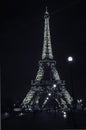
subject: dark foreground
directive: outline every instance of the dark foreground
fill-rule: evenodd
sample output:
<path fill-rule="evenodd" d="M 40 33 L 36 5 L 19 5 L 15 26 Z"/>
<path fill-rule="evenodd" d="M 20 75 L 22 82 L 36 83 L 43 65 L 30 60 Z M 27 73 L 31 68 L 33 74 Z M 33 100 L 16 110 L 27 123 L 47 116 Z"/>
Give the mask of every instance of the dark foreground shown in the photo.
<path fill-rule="evenodd" d="M 65 118 L 61 116 L 57 113 L 51 113 L 43 112 L 40 112 L 36 113 L 30 113 L 22 115 L 21 114 L 19 115 L 20 114 L 13 116 L 9 116 L 8 118 L 2 119 L 2 130 L 33 130 L 37 129 L 38 130 L 43 130 L 41 129 L 45 130 L 50 129 L 48 130 L 64 129 L 69 129 L 73 128 L 71 129 L 76 128 L 74 129 L 84 128 L 85 130 L 86 126 L 86 112 L 77 112 L 72 115 L 73 114 L 69 114 L 68 117 L 69 118 Z"/>

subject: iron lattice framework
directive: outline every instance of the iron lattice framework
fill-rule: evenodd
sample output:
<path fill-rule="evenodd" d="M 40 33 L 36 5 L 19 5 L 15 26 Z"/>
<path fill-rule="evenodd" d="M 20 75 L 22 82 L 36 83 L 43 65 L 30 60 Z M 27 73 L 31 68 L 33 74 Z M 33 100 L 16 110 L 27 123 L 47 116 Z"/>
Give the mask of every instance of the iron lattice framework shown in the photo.
<path fill-rule="evenodd" d="M 56 61 L 53 58 L 52 48 L 51 43 L 50 31 L 49 24 L 49 14 L 47 10 L 47 8 L 44 17 L 45 22 L 44 25 L 44 40 L 43 45 L 42 58 L 39 62 L 39 67 L 35 80 L 32 80 L 31 83 L 31 88 L 24 99 L 21 105 L 25 110 L 34 110 L 53 109 L 62 110 L 66 111 L 71 109 L 72 105 L 73 98 L 72 100 L 72 98 L 68 92 L 65 88 L 65 82 L 61 80 L 60 79 L 58 72 L 55 66 L 56 65 Z"/>

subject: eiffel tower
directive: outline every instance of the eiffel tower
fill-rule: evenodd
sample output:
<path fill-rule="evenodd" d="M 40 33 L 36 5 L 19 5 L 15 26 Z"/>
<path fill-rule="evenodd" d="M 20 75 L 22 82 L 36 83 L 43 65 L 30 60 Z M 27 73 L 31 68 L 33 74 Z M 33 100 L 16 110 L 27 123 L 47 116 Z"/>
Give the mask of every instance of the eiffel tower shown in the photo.
<path fill-rule="evenodd" d="M 40 61 L 39 62 L 39 68 L 37 72 L 37 74 L 35 80 L 32 80 L 31 83 L 31 87 L 29 91 L 23 101 L 21 105 L 23 109 L 28 110 L 41 110 L 54 109 L 58 111 L 60 110 L 62 111 L 66 111 L 71 110 L 72 106 L 73 99 L 72 98 L 69 93 L 65 88 L 65 81 L 60 80 L 60 77 L 57 70 L 55 66 L 56 64 L 56 62 L 53 57 L 51 42 L 50 31 L 49 23 L 49 19 L 50 17 L 46 7 L 46 10 L 44 16 L 44 37 L 43 46 L 42 57 Z"/>

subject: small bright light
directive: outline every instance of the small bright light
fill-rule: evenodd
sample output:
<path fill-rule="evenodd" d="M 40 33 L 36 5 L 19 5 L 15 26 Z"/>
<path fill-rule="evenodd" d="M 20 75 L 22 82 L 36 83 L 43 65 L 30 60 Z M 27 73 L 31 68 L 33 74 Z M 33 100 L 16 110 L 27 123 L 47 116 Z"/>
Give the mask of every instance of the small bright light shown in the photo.
<path fill-rule="evenodd" d="M 73 61 L 73 57 L 71 56 L 70 56 L 67 58 L 68 62 L 72 62 Z"/>
<path fill-rule="evenodd" d="M 24 115 L 23 114 L 22 111 L 19 115 L 20 116 Z"/>
<path fill-rule="evenodd" d="M 64 112 L 64 115 L 66 115 L 66 112 Z"/>
<path fill-rule="evenodd" d="M 53 87 L 56 88 L 56 84 L 54 84 Z"/>
<path fill-rule="evenodd" d="M 65 111 L 64 111 L 62 111 L 64 119 L 65 117 L 66 119 L 67 115 Z"/>
<path fill-rule="evenodd" d="M 65 119 L 67 116 L 66 114 L 63 115 Z"/>
<path fill-rule="evenodd" d="M 50 98 L 47 97 L 46 99 L 48 100 Z"/>
<path fill-rule="evenodd" d="M 50 96 L 51 96 L 51 93 L 47 94 Z"/>
<path fill-rule="evenodd" d="M 82 102 L 82 99 L 80 99 L 80 102 Z"/>

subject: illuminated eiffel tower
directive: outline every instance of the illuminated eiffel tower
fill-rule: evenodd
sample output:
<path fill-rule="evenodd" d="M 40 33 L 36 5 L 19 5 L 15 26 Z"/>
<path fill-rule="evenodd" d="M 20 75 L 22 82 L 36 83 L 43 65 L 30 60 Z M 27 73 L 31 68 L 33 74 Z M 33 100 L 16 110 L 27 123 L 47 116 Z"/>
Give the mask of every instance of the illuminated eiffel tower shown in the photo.
<path fill-rule="evenodd" d="M 42 58 L 39 62 L 39 67 L 35 80 L 32 80 L 31 83 L 31 87 L 29 91 L 23 101 L 21 105 L 23 109 L 28 110 L 42 110 L 51 109 L 59 111 L 59 110 L 63 111 L 67 111 L 71 109 L 72 107 L 72 103 L 73 99 L 72 98 L 68 92 L 65 88 L 65 82 L 61 80 L 60 79 L 58 72 L 55 66 L 56 64 L 56 62 L 53 57 L 51 42 L 50 32 L 49 23 L 49 19 L 50 17 L 46 7 L 46 10 L 44 16 L 44 40 L 43 45 Z"/>

